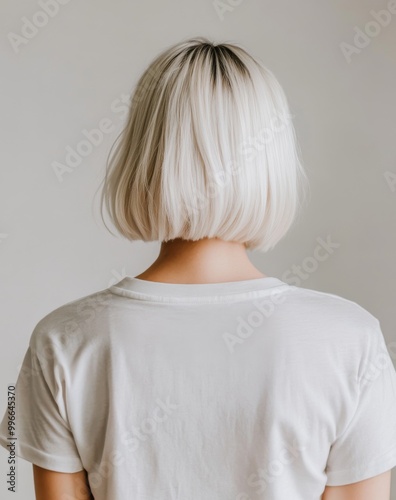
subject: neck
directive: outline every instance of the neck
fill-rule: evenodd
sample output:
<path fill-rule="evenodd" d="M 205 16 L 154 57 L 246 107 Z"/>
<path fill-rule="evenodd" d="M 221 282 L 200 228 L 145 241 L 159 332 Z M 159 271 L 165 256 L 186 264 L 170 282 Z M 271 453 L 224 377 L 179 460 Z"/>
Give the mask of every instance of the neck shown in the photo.
<path fill-rule="evenodd" d="M 248 257 L 244 244 L 225 241 L 218 238 L 206 238 L 196 241 L 178 239 L 162 242 L 159 255 L 153 264 L 136 278 L 145 280 L 172 283 L 210 283 L 239 281 L 267 277 L 253 265 Z"/>

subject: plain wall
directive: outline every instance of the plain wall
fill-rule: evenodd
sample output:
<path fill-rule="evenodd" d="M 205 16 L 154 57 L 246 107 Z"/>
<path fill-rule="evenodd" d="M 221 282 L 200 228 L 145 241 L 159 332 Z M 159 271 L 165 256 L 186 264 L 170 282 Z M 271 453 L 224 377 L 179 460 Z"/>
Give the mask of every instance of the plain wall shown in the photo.
<path fill-rule="evenodd" d="M 158 254 L 159 243 L 130 242 L 110 235 L 99 218 L 99 196 L 94 197 L 102 179 L 109 149 L 122 128 L 126 108 L 124 103 L 144 68 L 164 48 L 189 36 L 206 36 L 217 42 L 227 41 L 240 43 L 276 74 L 288 97 L 300 145 L 302 160 L 310 180 L 310 200 L 288 235 L 270 254 L 249 253 L 252 261 L 266 274 L 292 280 L 299 276 L 300 286 L 334 293 L 359 303 L 380 320 L 393 361 L 396 357 L 395 307 L 396 289 L 396 162 L 395 158 L 396 14 L 390 13 L 388 25 L 376 29 L 372 12 L 387 8 L 388 2 L 361 0 L 319 2 L 315 0 L 223 0 L 229 8 L 221 18 L 212 1 L 173 0 L 168 2 L 147 2 L 91 0 L 66 2 L 46 23 L 38 1 L 1 0 L 1 136 L 0 295 L 1 311 L 0 399 L 2 415 L 5 410 L 7 385 L 15 381 L 33 328 L 41 318 L 60 305 L 106 287 L 126 275 L 135 276 L 148 267 Z M 83 129 L 90 130 L 104 123 L 113 130 L 84 159 L 60 178 L 54 173 L 54 161 L 65 164 L 66 148 L 74 148 L 84 137 Z M 0 451 L 0 498 L 34 500 L 31 463 L 18 460 L 18 494 L 6 492 L 7 452 Z M 335 242 L 326 260 L 319 262 L 313 257 L 320 238 Z M 44 25 L 21 42 L 24 17 Z M 356 39 L 362 48 L 353 47 L 357 29 L 371 30 L 368 40 Z M 396 476 L 394 471 L 393 496 L 396 500 Z M 352 51 L 349 61 L 342 48 L 346 51 Z"/>

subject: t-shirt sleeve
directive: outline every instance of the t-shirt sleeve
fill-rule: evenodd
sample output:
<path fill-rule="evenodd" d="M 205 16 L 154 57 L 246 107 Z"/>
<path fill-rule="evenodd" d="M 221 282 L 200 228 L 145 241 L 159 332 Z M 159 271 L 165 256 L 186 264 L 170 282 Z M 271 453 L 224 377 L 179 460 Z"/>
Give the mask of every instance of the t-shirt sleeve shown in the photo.
<path fill-rule="evenodd" d="M 366 352 L 359 371 L 357 404 L 352 417 L 346 427 L 331 445 L 326 468 L 327 480 L 327 485 L 334 486 L 354 483 L 378 475 L 391 469 L 396 465 L 396 372 L 378 322 L 378 327 L 370 331 Z"/>
<path fill-rule="evenodd" d="M 67 421 L 64 408 L 58 403 L 63 396 L 54 386 L 55 377 L 50 373 L 56 371 L 55 360 L 50 356 L 51 362 L 45 363 L 45 358 L 39 358 L 38 353 L 31 341 L 23 359 L 15 387 L 15 436 L 9 436 L 9 422 L 10 418 L 8 402 L 0 427 L 0 444 L 10 452 L 10 443 L 15 442 L 15 455 L 43 468 L 55 471 L 71 473 L 84 469 L 71 431 Z M 12 396 L 12 392 L 9 392 L 8 397 Z"/>

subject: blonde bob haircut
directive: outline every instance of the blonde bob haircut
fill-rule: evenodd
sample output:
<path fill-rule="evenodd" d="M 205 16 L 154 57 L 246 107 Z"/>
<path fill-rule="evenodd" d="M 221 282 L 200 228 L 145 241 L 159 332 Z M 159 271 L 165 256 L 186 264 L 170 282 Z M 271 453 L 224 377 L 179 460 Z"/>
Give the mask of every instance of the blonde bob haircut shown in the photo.
<path fill-rule="evenodd" d="M 274 75 L 240 46 L 228 43 L 215 44 L 202 37 L 196 37 L 171 46 L 155 58 L 139 79 L 132 95 L 127 124 L 111 150 L 102 192 L 101 207 L 102 220 L 104 202 L 113 223 L 121 235 L 130 240 L 165 241 L 181 238 L 187 240 L 214 238 L 243 243 L 247 249 L 269 250 L 286 234 L 294 219 L 300 204 L 300 191 L 305 175 L 298 157 L 297 144 L 287 100 L 281 87 Z"/>

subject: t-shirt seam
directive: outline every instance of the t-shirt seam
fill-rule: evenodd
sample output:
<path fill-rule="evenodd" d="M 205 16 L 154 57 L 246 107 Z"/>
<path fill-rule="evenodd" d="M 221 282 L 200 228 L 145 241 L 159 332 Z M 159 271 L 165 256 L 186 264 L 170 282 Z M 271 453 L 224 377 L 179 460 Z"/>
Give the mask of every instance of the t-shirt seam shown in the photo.
<path fill-rule="evenodd" d="M 355 301 L 346 298 L 333 293 L 316 290 L 309 289 L 301 287 L 294 287 L 301 291 L 301 293 L 314 294 L 318 294 L 324 296 L 329 296 L 336 299 L 341 302 L 344 302 L 352 304 L 356 306 L 362 311 L 367 314 L 368 314 L 375 320 L 378 325 L 380 325 L 380 322 L 378 318 L 369 311 Z"/>
<path fill-rule="evenodd" d="M 97 296 L 104 295 L 108 295 L 110 286 L 96 291 L 85 295 L 82 295 L 67 302 L 62 303 L 54 308 L 48 311 L 37 323 L 37 325 L 48 316 L 61 310 L 67 306 L 71 306 L 76 305 L 80 302 L 94 299 Z"/>
<path fill-rule="evenodd" d="M 54 405 L 56 405 L 57 411 L 64 424 L 66 428 L 70 433 L 73 440 L 77 447 L 72 428 L 70 422 L 68 418 L 65 419 L 62 415 L 57 401 L 52 390 L 48 375 L 38 355 L 39 349 L 34 345 L 36 341 L 32 342 L 32 336 L 29 342 L 29 347 L 31 350 L 31 356 L 34 356 L 36 358 L 38 366 L 42 373 L 45 383 L 48 388 L 50 394 L 53 401 Z M 50 369 L 53 373 L 53 368 L 56 364 L 60 364 L 54 353 L 54 357 L 52 361 Z M 48 333 L 44 330 L 39 329 L 38 332 L 41 333 Z M 68 415 L 68 408 L 65 402 L 65 410 Z M 63 391 L 63 387 L 60 387 L 60 391 L 64 397 Z"/>
<path fill-rule="evenodd" d="M 18 440 L 16 451 L 16 456 L 34 464 L 44 464 L 43 468 L 49 468 L 48 464 L 50 463 L 56 467 L 65 467 L 69 469 L 72 468 L 74 473 L 85 469 L 80 455 L 76 456 L 63 456 L 55 455 L 47 456 L 46 452 L 24 441 Z M 4 446 L 4 439 L 2 434 L 0 437 L 2 446 Z M 52 471 L 57 469 L 48 469 Z"/>
<path fill-rule="evenodd" d="M 147 293 L 131 290 L 113 285 L 107 289 L 112 293 L 112 294 L 147 303 L 162 304 L 187 305 L 196 304 L 205 305 L 217 303 L 227 303 L 227 297 L 233 298 L 237 295 L 241 295 L 241 299 L 234 300 L 234 302 L 242 302 L 250 300 L 259 294 L 262 294 L 262 296 L 269 295 L 271 291 L 277 288 L 281 288 L 282 292 L 292 291 L 293 287 L 285 283 L 262 289 L 241 291 L 214 294 L 209 296 L 203 295 L 190 296 L 158 295 L 158 300 L 152 295 Z M 131 296 L 127 295 L 131 292 Z M 149 299 L 144 297 L 151 297 Z M 121 290 L 119 292 L 115 290 Z M 222 300 L 216 300 L 220 298 Z"/>
<path fill-rule="evenodd" d="M 341 439 L 349 429 L 353 423 L 356 415 L 359 409 L 359 405 L 362 392 L 362 381 L 364 374 L 364 370 L 359 376 L 359 372 L 357 375 L 358 376 L 356 386 L 357 386 L 356 401 L 353 413 L 351 417 L 341 433 L 337 435 L 334 441 L 335 442 Z M 368 362 L 372 348 L 373 337 L 370 334 L 370 344 L 367 349 L 366 354 L 362 363 L 363 368 L 368 366 Z M 373 332 L 377 335 L 378 331 L 370 327 L 369 329 L 370 333 Z M 343 469 L 345 470 L 334 471 L 330 471 L 335 473 L 337 472 L 350 471 L 354 469 Z M 395 446 L 377 458 L 379 458 L 393 450 L 396 446 Z M 360 372 L 360 365 L 359 370 Z"/>
<path fill-rule="evenodd" d="M 334 470 L 332 469 L 326 470 L 326 474 L 342 474 L 344 473 L 358 471 L 362 469 L 367 465 L 371 465 L 373 461 L 376 461 L 396 450 L 396 445 L 393 446 L 393 447 L 382 453 L 369 461 L 367 461 L 363 462 L 363 466 L 359 465 L 356 465 L 352 467 L 344 469 L 338 469 Z"/>
<path fill-rule="evenodd" d="M 21 446 L 25 448 L 33 451 L 38 454 L 44 458 L 46 458 L 46 452 L 39 448 L 33 446 L 29 443 L 18 438 L 8 439 L 8 436 L 2 433 L 0 435 L 0 443 L 4 448 L 4 445 L 9 444 L 10 441 L 15 440 L 18 442 L 16 444 L 18 452 L 22 451 Z M 63 456 L 56 455 L 55 460 L 61 461 L 65 464 L 74 464 L 77 462 L 81 462 L 81 457 L 71 456 Z M 51 454 L 51 459 L 55 457 Z"/>

